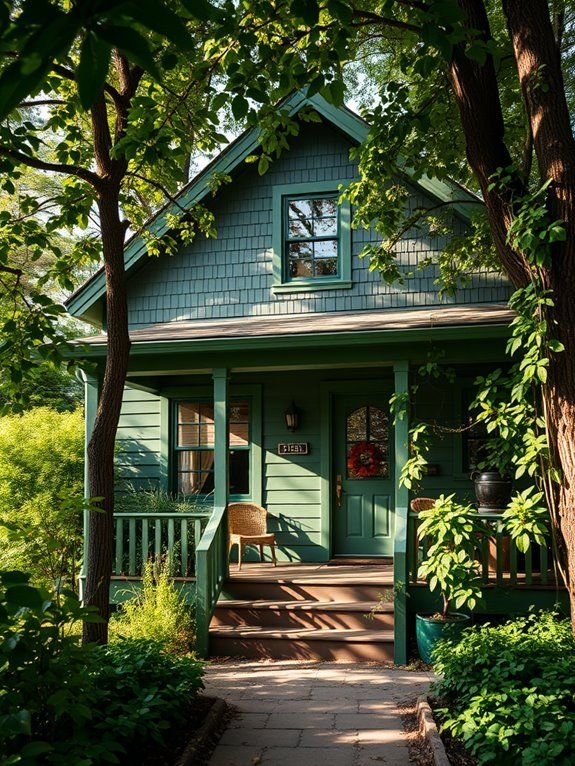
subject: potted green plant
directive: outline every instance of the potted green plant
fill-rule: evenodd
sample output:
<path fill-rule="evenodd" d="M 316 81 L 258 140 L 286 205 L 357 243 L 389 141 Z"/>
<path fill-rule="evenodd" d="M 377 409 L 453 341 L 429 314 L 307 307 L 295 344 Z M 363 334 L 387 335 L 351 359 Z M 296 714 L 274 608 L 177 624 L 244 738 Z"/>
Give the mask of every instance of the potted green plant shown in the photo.
<path fill-rule="evenodd" d="M 416 614 L 416 639 L 421 658 L 428 663 L 432 661 L 432 652 L 436 643 L 443 638 L 456 639 L 470 622 L 470 615 L 450 610 L 451 604 L 458 610 L 463 608 L 473 610 L 480 601 L 482 594 L 478 563 L 474 557 L 477 542 L 478 512 L 469 505 L 462 505 L 456 502 L 453 494 L 448 496 L 441 495 L 431 509 L 420 512 L 418 534 L 420 539 L 427 538 L 429 545 L 426 557 L 419 566 L 419 578 L 426 580 L 431 591 L 439 590 L 442 598 L 442 611 L 431 614 Z"/>

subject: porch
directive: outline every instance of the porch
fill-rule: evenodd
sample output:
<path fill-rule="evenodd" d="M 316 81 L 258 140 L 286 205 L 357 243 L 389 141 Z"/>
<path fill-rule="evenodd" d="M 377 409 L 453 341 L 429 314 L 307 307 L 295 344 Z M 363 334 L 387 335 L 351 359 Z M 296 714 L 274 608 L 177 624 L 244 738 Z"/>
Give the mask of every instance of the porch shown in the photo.
<path fill-rule="evenodd" d="M 344 630 L 374 634 L 373 623 L 362 619 L 378 603 L 380 591 L 390 591 L 382 633 L 389 632 L 384 651 L 399 664 L 406 662 L 409 625 L 414 609 L 434 610 L 433 600 L 414 574 L 425 543 L 417 540 L 408 510 L 411 496 L 399 479 L 408 455 L 409 413 L 395 420 L 389 406 L 390 397 L 409 399 L 411 383 L 432 352 L 453 369 L 453 378 L 419 387 L 416 416 L 448 426 L 432 443 L 430 459 L 434 469 L 422 481 L 422 493 L 431 497 L 455 492 L 460 500 L 471 500 L 468 459 L 471 448 L 458 429 L 473 379 L 504 362 L 509 311 L 502 307 L 465 307 L 395 312 L 343 313 L 305 318 L 304 331 L 299 317 L 271 321 L 260 317 L 161 326 L 135 331 L 120 427 L 118 469 L 121 483 L 205 500 L 182 513 L 117 513 L 113 599 L 121 599 L 128 583 L 137 584 L 144 561 L 168 553 L 176 582 L 197 603 L 198 649 L 204 656 L 217 647 L 216 639 L 277 629 L 265 649 L 300 645 L 301 656 L 319 646 L 337 623 Z M 226 508 L 229 502 L 247 500 L 267 508 L 269 531 L 275 533 L 282 570 L 270 570 L 271 581 L 259 584 L 268 593 L 246 597 L 243 581 L 228 573 Z M 495 554 L 496 565 L 489 565 L 489 542 L 477 545 L 487 591 L 515 595 L 501 597 L 501 610 L 513 611 L 514 602 L 553 603 L 550 556 L 525 560 L 515 552 Z M 337 594 L 337 566 L 319 566 L 342 556 L 366 559 L 359 581 L 350 581 L 349 588 L 369 586 L 372 590 Z M 99 382 L 97 374 L 86 385 L 87 435 L 97 406 Z M 376 458 L 367 473 L 355 463 L 356 446 L 367 444 Z M 294 399 L 302 415 L 297 432 L 289 430 L 283 413 Z M 103 338 L 90 339 L 92 357 L 101 362 L 106 351 Z M 313 585 L 319 597 L 293 598 L 294 594 Z M 225 599 L 235 601 L 234 614 L 220 606 Z M 261 569 L 249 563 L 245 573 L 249 578 Z M 338 636 L 349 650 L 351 633 Z M 243 635 L 241 650 L 247 652 L 248 635 Z M 322 631 L 304 646 L 311 634 L 306 631 Z M 301 576 L 307 564 L 317 567 Z"/>
<path fill-rule="evenodd" d="M 407 662 L 414 612 L 430 612 L 439 608 L 439 600 L 417 577 L 417 565 L 425 555 L 427 543 L 417 537 L 418 514 L 408 513 L 404 536 L 396 533 L 394 558 L 370 560 L 280 563 L 276 568 L 270 562 L 249 562 L 239 571 L 237 565 L 228 563 L 226 542 L 222 524 L 225 514 L 211 514 L 116 514 L 116 555 L 111 597 L 116 603 L 137 589 L 145 562 L 173 550 L 172 562 L 174 581 L 189 601 L 195 601 L 197 613 L 197 646 L 202 655 L 284 659 Z M 529 607 L 550 608 L 559 603 L 566 607 L 566 592 L 556 581 L 550 544 L 535 546 L 523 555 L 503 532 L 501 518 L 496 514 L 481 514 L 485 531 L 478 534 L 476 553 L 484 588 L 484 605 L 475 611 L 477 615 L 507 615 L 529 611 Z"/>

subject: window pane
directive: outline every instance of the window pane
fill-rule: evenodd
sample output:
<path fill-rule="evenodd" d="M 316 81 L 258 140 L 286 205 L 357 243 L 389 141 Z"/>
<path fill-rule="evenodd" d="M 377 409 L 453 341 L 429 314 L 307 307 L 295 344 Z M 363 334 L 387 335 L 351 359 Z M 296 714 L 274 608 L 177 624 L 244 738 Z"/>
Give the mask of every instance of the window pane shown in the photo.
<path fill-rule="evenodd" d="M 249 450 L 231 450 L 229 457 L 229 488 L 230 494 L 249 494 L 250 488 L 249 466 L 250 464 L 250 454 Z"/>
<path fill-rule="evenodd" d="M 314 234 L 316 237 L 325 236 L 333 236 L 337 235 L 337 218 L 333 217 L 329 217 L 325 218 L 320 218 L 314 219 Z"/>
<path fill-rule="evenodd" d="M 288 204 L 288 220 L 300 220 L 312 217 L 313 212 L 312 209 L 312 200 L 308 199 L 298 199 L 294 200 L 290 200 Z"/>
<path fill-rule="evenodd" d="M 289 266 L 289 273 L 290 277 L 308 277 L 313 275 L 313 263 L 311 259 L 296 259 L 290 257 Z"/>
<path fill-rule="evenodd" d="M 337 259 L 321 259 L 315 261 L 315 276 L 319 277 L 322 276 L 337 276 Z"/>
<path fill-rule="evenodd" d="M 314 258 L 332 258 L 337 257 L 338 244 L 337 240 L 323 240 L 314 242 Z"/>
<path fill-rule="evenodd" d="M 207 423 L 205 424 L 201 424 L 199 428 L 199 446 L 213 446 L 215 439 L 215 427 L 213 423 Z"/>
<path fill-rule="evenodd" d="M 293 220 L 290 219 L 288 223 L 288 237 L 294 239 L 311 237 L 313 234 L 313 223 L 311 219 Z"/>
<path fill-rule="evenodd" d="M 230 424 L 229 442 L 230 446 L 247 446 L 249 443 L 249 427 L 247 423 L 240 424 Z"/>
<path fill-rule="evenodd" d="M 248 422 L 249 418 L 249 406 L 248 402 L 234 402 L 230 405 L 229 412 L 229 417 L 231 424 L 236 422 L 240 423 L 244 422 Z"/>
<path fill-rule="evenodd" d="M 367 439 L 367 407 L 363 407 L 356 410 L 349 415 L 347 419 L 347 441 L 359 441 Z"/>
<path fill-rule="evenodd" d="M 178 403 L 178 423 L 195 423 L 199 422 L 199 403 Z"/>
<path fill-rule="evenodd" d="M 214 419 L 214 408 L 213 403 L 204 402 L 199 405 L 200 415 L 200 422 L 213 423 Z"/>
<path fill-rule="evenodd" d="M 333 217 L 337 215 L 337 200 L 335 196 L 332 197 L 318 198 L 312 200 L 313 213 L 315 218 L 329 217 Z"/>
<path fill-rule="evenodd" d="M 380 409 L 375 407 L 369 407 L 370 425 L 370 438 L 376 441 L 387 442 L 388 440 L 388 417 L 387 413 Z"/>
<path fill-rule="evenodd" d="M 213 492 L 214 486 L 213 468 L 214 460 L 214 454 L 213 450 L 193 450 L 193 451 L 178 452 L 178 492 L 186 494 L 207 494 Z"/>
<path fill-rule="evenodd" d="M 199 426 L 195 425 L 178 425 L 178 446 L 183 447 L 198 446 L 199 442 Z"/>
<path fill-rule="evenodd" d="M 313 252 L 313 244 L 310 242 L 296 242 L 294 243 L 290 243 L 288 249 L 288 254 L 290 259 L 312 258 Z"/>

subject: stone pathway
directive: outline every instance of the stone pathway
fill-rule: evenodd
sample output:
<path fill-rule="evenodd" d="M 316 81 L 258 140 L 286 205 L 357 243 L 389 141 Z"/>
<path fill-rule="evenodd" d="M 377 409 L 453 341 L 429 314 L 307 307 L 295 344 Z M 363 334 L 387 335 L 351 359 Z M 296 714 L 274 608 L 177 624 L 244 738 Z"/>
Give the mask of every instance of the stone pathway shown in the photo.
<path fill-rule="evenodd" d="M 426 672 L 413 672 L 363 664 L 288 662 L 241 662 L 209 666 L 206 676 L 206 694 L 222 697 L 238 711 L 216 748 L 208 766 L 406 766 L 410 761 L 397 704 L 424 692 L 433 675 Z"/>

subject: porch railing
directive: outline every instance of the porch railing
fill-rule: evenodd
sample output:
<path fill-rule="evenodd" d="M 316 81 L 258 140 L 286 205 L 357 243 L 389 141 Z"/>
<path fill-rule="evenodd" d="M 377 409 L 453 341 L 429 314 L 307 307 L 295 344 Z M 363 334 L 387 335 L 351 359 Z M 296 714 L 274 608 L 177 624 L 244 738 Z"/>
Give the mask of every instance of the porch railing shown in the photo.
<path fill-rule="evenodd" d="M 525 553 L 521 553 L 514 542 L 505 532 L 501 515 L 496 513 L 482 513 L 477 517 L 480 524 L 477 534 L 476 558 L 479 563 L 483 584 L 501 587 L 540 585 L 547 585 L 554 581 L 554 575 L 550 570 L 552 559 L 550 544 L 532 545 Z M 420 538 L 418 534 L 419 518 L 417 513 L 410 512 L 408 519 L 408 583 L 414 585 L 418 583 L 418 567 L 426 555 L 429 544 L 426 538 Z"/>
<path fill-rule="evenodd" d="M 199 655 L 204 657 L 208 655 L 209 625 L 215 605 L 221 592 L 228 570 L 227 532 L 226 525 L 226 506 L 216 506 L 196 549 L 196 648 Z"/>
<path fill-rule="evenodd" d="M 171 571 L 172 576 L 194 577 L 196 550 L 209 519 L 211 515 L 210 511 L 183 513 L 140 513 L 125 512 L 114 514 L 115 532 L 115 541 L 114 576 L 141 577 L 146 561 L 166 557 Z"/>

